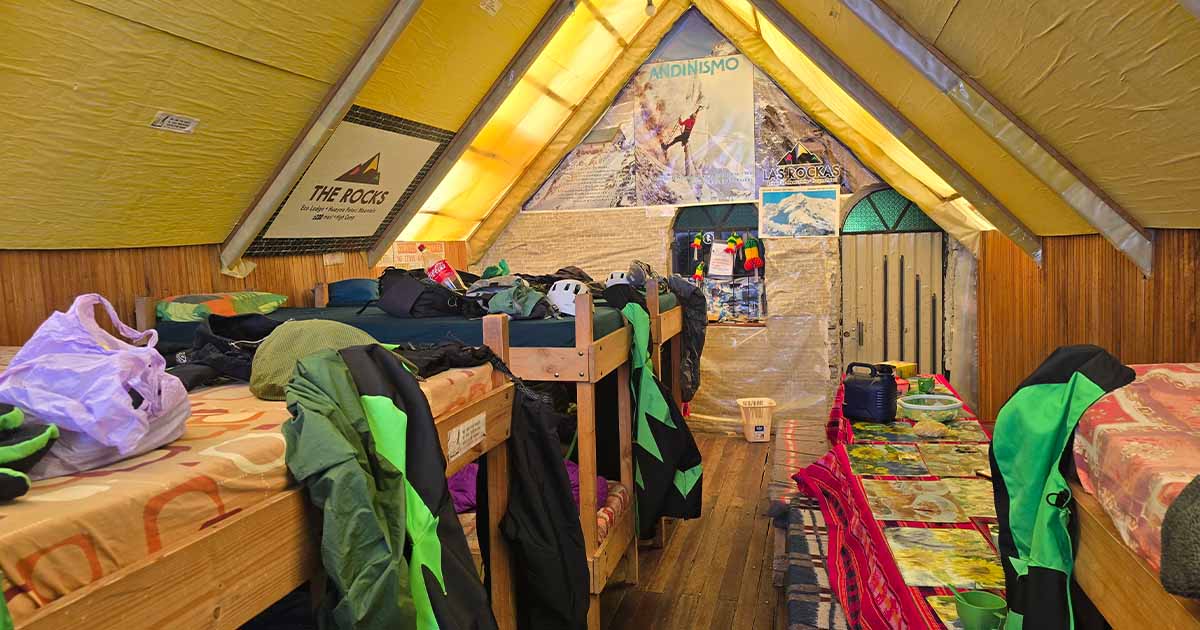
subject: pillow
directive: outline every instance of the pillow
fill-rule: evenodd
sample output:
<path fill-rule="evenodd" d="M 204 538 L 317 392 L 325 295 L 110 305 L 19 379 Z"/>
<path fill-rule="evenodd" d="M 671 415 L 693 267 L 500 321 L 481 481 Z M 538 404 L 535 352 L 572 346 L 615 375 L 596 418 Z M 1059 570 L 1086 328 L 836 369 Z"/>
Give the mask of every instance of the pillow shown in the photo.
<path fill-rule="evenodd" d="M 257 313 L 265 315 L 275 311 L 288 300 L 286 296 L 266 292 L 242 291 L 228 293 L 180 295 L 167 298 L 158 302 L 156 309 L 157 318 L 162 321 L 183 322 L 203 321 L 211 314 L 228 316 Z"/>
<path fill-rule="evenodd" d="M 344 280 L 331 283 L 328 288 L 328 306 L 360 306 L 372 301 L 379 299 L 379 284 L 377 279 L 367 278 L 357 278 Z"/>

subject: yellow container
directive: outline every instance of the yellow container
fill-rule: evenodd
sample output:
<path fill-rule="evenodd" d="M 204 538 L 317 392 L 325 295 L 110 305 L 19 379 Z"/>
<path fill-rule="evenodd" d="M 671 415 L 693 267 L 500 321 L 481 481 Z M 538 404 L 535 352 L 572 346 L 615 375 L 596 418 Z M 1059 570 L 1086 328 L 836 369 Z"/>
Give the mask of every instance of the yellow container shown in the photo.
<path fill-rule="evenodd" d="M 748 442 L 767 442 L 770 438 L 773 411 L 777 403 L 771 398 L 739 398 L 737 402 L 742 416 L 744 437 Z"/>
<path fill-rule="evenodd" d="M 881 362 L 881 364 L 893 366 L 895 375 L 901 378 L 909 378 L 917 376 L 917 364 L 912 362 L 892 360 Z"/>

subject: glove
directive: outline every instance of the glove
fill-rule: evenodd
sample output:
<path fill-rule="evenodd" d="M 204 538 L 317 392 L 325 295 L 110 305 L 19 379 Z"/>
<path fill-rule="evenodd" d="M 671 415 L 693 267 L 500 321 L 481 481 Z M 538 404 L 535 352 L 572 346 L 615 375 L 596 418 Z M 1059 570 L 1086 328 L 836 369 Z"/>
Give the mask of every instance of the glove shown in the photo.
<path fill-rule="evenodd" d="M 24 414 L 20 409 L 4 404 L 0 404 L 0 501 L 7 501 L 24 495 L 30 489 L 30 479 L 24 474 L 29 470 L 47 453 L 59 435 L 56 425 L 40 425 L 24 424 Z"/>

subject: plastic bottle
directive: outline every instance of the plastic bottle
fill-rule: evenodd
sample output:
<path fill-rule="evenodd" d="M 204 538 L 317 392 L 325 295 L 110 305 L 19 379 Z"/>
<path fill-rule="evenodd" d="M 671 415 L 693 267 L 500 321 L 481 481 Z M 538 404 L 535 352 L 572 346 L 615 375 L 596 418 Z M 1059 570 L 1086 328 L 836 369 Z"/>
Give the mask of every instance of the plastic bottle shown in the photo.
<path fill-rule="evenodd" d="M 423 243 L 418 246 L 427 276 L 433 281 L 446 287 L 453 291 L 465 293 L 467 289 L 457 272 L 448 262 L 427 249 Z"/>

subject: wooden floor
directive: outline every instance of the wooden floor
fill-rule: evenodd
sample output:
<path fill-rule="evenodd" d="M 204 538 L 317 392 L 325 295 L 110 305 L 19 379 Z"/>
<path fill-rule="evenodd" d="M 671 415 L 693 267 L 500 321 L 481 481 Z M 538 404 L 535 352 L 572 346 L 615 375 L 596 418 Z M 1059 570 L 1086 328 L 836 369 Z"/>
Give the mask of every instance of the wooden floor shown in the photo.
<path fill-rule="evenodd" d="M 696 434 L 704 461 L 703 517 L 679 524 L 664 549 L 640 549 L 640 583 L 632 587 L 609 587 L 602 596 L 601 616 L 605 630 L 725 629 L 783 630 L 786 626 L 781 590 L 773 585 L 774 534 L 769 518 L 762 515 L 766 502 L 768 444 L 751 444 L 738 437 Z"/>

